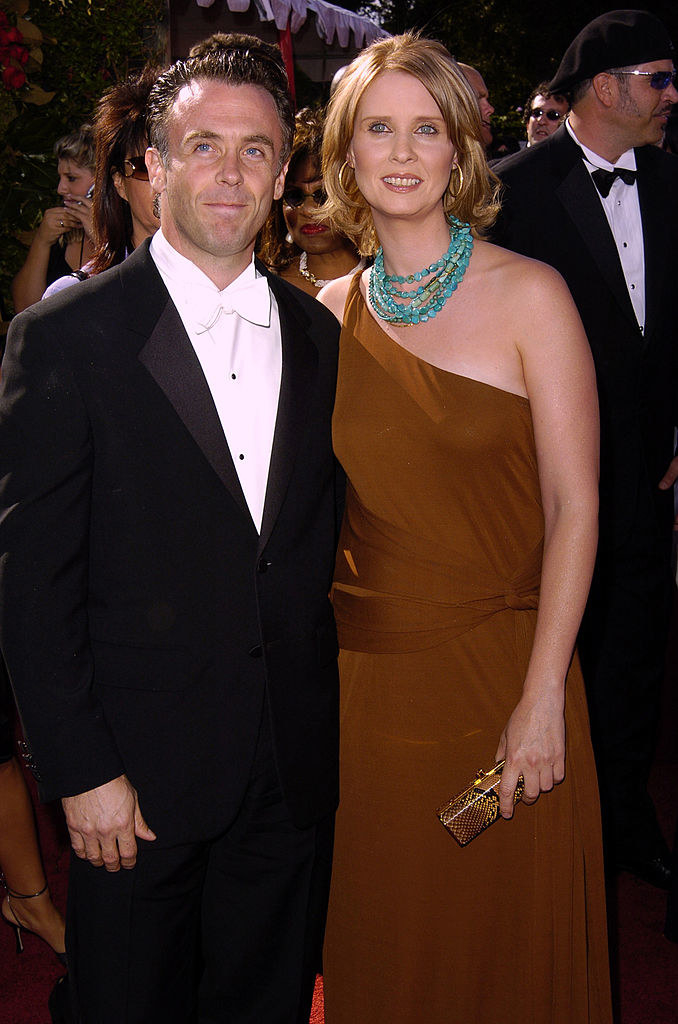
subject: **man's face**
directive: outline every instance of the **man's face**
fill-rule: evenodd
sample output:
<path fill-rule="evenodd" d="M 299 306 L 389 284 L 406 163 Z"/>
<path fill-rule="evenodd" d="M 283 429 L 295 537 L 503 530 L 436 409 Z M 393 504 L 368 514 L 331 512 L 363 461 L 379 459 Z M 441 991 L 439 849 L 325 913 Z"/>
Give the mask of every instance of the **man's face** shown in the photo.
<path fill-rule="evenodd" d="M 175 100 L 168 122 L 168 157 L 164 165 L 157 150 L 148 149 L 147 160 L 152 188 L 161 194 L 161 222 L 163 233 L 174 248 L 197 265 L 222 289 L 249 264 L 257 235 L 267 216 L 273 200 L 282 194 L 286 166 L 280 167 L 282 137 L 279 119 L 273 99 L 265 89 L 251 85 L 234 85 L 212 80 L 196 80 L 183 87 Z"/>
<path fill-rule="evenodd" d="M 615 122 L 620 138 L 624 143 L 624 149 L 658 143 L 661 139 L 673 104 L 678 102 L 678 93 L 671 83 L 664 89 L 652 88 L 650 74 L 633 75 L 625 74 L 621 85 L 617 83 L 618 96 L 614 110 Z M 648 73 L 673 71 L 673 65 L 670 59 L 639 64 L 635 70 Z"/>
<path fill-rule="evenodd" d="M 466 78 L 476 95 L 480 112 L 481 120 L 481 132 L 483 144 L 487 148 L 492 142 L 493 137 L 490 122 L 490 118 L 493 113 L 495 108 L 490 103 L 487 87 L 481 75 L 476 69 L 471 68 L 463 71 Z"/>
<path fill-rule="evenodd" d="M 540 94 L 533 98 L 531 104 L 530 115 L 527 124 L 527 133 L 528 145 L 532 146 L 548 138 L 563 122 L 569 108 L 566 100 L 553 97 L 547 98 Z M 551 111 L 560 116 L 556 118 L 552 112 L 550 119 L 548 115 Z"/>

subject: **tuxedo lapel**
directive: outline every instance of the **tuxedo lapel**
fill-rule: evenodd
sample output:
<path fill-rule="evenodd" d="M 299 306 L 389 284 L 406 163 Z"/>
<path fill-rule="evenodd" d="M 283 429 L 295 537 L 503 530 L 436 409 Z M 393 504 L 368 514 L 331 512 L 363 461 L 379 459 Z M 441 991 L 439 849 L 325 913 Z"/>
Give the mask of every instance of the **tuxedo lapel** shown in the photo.
<path fill-rule="evenodd" d="M 564 127 L 559 132 L 552 149 L 552 154 L 557 172 L 562 179 L 556 190 L 556 196 L 575 225 L 583 241 L 596 263 L 603 278 L 615 297 L 625 316 L 636 324 L 635 315 L 612 233 L 593 181 L 581 157 L 581 151 Z"/>
<path fill-rule="evenodd" d="M 260 550 L 265 546 L 278 515 L 285 496 L 307 419 L 312 389 L 317 374 L 318 352 L 307 332 L 307 320 L 300 305 L 295 302 L 288 291 L 275 276 L 267 274 L 271 289 L 277 301 L 281 327 L 282 351 L 282 379 L 260 537 Z M 264 273 L 264 268 L 258 264 L 258 269 Z"/>
<path fill-rule="evenodd" d="M 132 305 L 144 310 L 145 325 L 148 336 L 139 353 L 139 359 L 164 393 L 202 452 L 241 510 L 249 517 L 250 513 L 236 472 L 213 399 L 199 361 L 187 335 L 180 317 L 165 288 L 149 254 L 150 265 L 144 275 L 130 276 L 132 284 Z M 144 283 L 150 286 L 151 301 L 143 287 Z M 159 291 L 153 276 L 157 277 L 161 287 Z"/>
<path fill-rule="evenodd" d="M 666 312 L 661 306 L 661 296 L 664 290 L 664 282 L 667 271 L 672 242 L 669 236 L 669 221 L 666 215 L 666 192 L 662 174 L 665 163 L 663 156 L 650 147 L 645 147 L 636 151 L 638 174 L 637 180 L 643 229 L 645 271 L 645 340 L 649 340 L 657 323 Z"/>

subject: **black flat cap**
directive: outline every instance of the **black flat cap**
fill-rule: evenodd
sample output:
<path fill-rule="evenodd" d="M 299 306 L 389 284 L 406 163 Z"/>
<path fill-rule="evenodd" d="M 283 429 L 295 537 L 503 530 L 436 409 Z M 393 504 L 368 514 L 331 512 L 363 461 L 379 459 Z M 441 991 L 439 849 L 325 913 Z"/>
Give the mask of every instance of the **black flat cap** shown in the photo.
<path fill-rule="evenodd" d="M 645 10 L 616 10 L 605 13 L 593 20 L 580 31 L 566 51 L 555 76 L 548 86 L 549 92 L 566 92 L 578 83 L 609 69 L 673 58 L 674 48 L 665 26 L 656 16 Z"/>

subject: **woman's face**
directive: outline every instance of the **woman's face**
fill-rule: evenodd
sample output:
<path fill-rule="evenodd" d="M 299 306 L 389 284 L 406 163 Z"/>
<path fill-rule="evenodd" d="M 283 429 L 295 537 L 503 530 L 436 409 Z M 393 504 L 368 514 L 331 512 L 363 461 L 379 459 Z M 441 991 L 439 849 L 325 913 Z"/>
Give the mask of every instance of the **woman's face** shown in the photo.
<path fill-rule="evenodd" d="M 334 251 L 348 245 L 345 238 L 331 230 L 328 225 L 313 218 L 313 212 L 318 207 L 312 197 L 314 193 L 322 189 L 322 180 L 316 163 L 308 158 L 297 164 L 294 171 L 287 175 L 282 199 L 284 220 L 295 244 L 301 249 L 309 253 L 318 255 Z M 303 194 L 305 198 L 301 205 L 293 206 L 285 200 L 286 193 L 297 199 Z"/>
<path fill-rule="evenodd" d="M 60 159 L 57 166 L 59 175 L 57 191 L 62 198 L 83 198 L 94 183 L 94 173 L 89 168 L 79 165 L 70 159 Z"/>
<path fill-rule="evenodd" d="M 455 153 L 443 116 L 436 102 L 422 83 L 410 74 L 390 70 L 379 75 L 365 90 L 357 108 L 353 135 L 347 156 L 348 163 L 355 168 L 356 184 L 375 215 L 410 219 L 420 217 L 439 207 L 450 179 Z"/>
<path fill-rule="evenodd" d="M 160 224 L 153 211 L 153 191 L 149 182 L 142 151 L 141 154 L 134 153 L 129 155 L 124 166 L 126 176 L 116 171 L 113 176 L 113 181 L 116 189 L 121 198 L 129 203 L 133 224 L 133 239 L 135 246 L 146 237 L 155 233 Z"/>

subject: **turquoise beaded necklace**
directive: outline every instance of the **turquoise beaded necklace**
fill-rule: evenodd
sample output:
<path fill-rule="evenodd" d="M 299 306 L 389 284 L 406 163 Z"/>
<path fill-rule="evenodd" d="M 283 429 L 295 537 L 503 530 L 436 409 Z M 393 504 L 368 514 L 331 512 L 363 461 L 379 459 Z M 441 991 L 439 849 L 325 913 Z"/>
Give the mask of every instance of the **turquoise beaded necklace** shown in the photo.
<path fill-rule="evenodd" d="M 473 240 L 469 225 L 449 214 L 450 232 L 450 246 L 442 257 L 423 270 L 404 276 L 385 274 L 382 247 L 378 249 L 369 279 L 369 300 L 374 310 L 381 319 L 395 325 L 404 326 L 416 325 L 434 318 L 460 283 L 468 266 L 473 247 Z M 396 285 L 413 284 L 427 277 L 431 279 L 411 290 L 398 289 Z"/>

